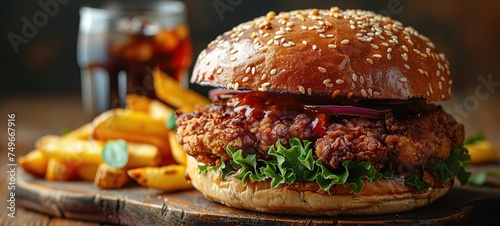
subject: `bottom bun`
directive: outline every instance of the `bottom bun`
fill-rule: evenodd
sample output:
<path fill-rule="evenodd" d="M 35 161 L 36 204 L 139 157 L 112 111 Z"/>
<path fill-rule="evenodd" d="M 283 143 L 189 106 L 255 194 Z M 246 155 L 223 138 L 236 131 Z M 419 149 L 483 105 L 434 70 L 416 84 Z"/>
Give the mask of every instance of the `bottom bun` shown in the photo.
<path fill-rule="evenodd" d="M 193 157 L 188 156 L 187 172 L 194 187 L 204 195 L 206 199 L 216 201 L 231 207 L 269 213 L 315 216 L 326 215 L 330 216 L 343 215 L 372 215 L 402 212 L 428 205 L 444 195 L 449 191 L 452 185 L 452 181 L 441 185 L 436 179 L 426 175 L 426 180 L 433 180 L 430 188 L 424 191 L 418 191 L 412 187 L 405 184 L 404 179 L 381 179 L 373 183 L 366 182 L 362 192 L 355 194 L 350 192 L 350 187 L 344 188 L 341 184 L 334 187 L 329 194 L 319 189 L 315 182 L 304 182 L 299 185 L 280 186 L 276 188 L 270 188 L 269 181 L 242 184 L 241 180 L 230 177 L 223 180 L 218 173 L 211 171 L 204 175 L 198 174 L 198 163 Z"/>

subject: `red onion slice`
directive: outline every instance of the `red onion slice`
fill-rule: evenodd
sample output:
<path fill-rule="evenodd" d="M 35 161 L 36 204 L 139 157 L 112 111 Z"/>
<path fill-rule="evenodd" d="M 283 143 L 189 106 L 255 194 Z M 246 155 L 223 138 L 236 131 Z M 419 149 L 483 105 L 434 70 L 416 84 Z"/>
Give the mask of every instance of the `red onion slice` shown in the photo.
<path fill-rule="evenodd" d="M 358 107 L 352 106 L 330 105 L 304 105 L 304 109 L 308 111 L 324 113 L 332 115 L 339 115 L 356 116 L 370 118 L 375 119 L 379 119 L 385 117 L 383 116 L 392 110 L 388 109 L 380 110 Z"/>
<path fill-rule="evenodd" d="M 208 95 L 211 100 L 214 100 L 219 98 L 224 99 L 229 97 L 235 94 L 244 93 L 250 91 L 243 91 L 231 90 L 219 88 L 217 89 L 213 89 L 209 90 Z"/>

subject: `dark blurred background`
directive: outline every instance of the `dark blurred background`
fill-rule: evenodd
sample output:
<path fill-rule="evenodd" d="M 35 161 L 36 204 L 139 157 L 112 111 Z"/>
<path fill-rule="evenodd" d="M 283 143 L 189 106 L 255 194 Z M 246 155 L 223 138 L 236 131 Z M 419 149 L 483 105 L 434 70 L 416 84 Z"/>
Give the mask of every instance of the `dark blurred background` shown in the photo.
<path fill-rule="evenodd" d="M 412 26 L 432 39 L 439 50 L 445 53 L 450 61 L 452 73 L 455 79 L 455 92 L 466 92 L 480 84 L 477 77 L 492 74 L 493 80 L 500 81 L 500 71 L 498 65 L 500 57 L 500 21 L 498 17 L 500 1 L 492 0 L 471 1 L 393 0 L 369 1 L 362 0 L 338 1 L 311 1 L 291 0 L 285 1 L 251 0 L 183 0 L 188 5 L 189 21 L 193 43 L 193 53 L 195 58 L 202 49 L 219 34 L 242 22 L 264 14 L 270 10 L 278 12 L 302 8 L 328 8 L 335 5 L 341 8 L 361 8 L 389 15 L 407 25 Z M 80 6 L 101 2 L 100 0 L 79 1 L 75 0 L 61 0 L 59 11 L 44 27 L 40 27 L 34 37 L 28 39 L 27 43 L 19 44 L 17 54 L 6 35 L 11 32 L 20 35 L 24 17 L 31 19 L 35 13 L 42 10 L 37 1 L 2 0 L 0 4 L 0 16 L 2 45 L 1 58 L 0 93 L 3 98 L 13 95 L 34 95 L 47 94 L 80 95 L 80 72 L 76 59 L 76 44 L 79 20 L 79 10 Z M 218 6 L 227 5 L 226 11 L 218 14 L 214 4 Z M 45 2 L 51 0 L 39 0 Z"/>

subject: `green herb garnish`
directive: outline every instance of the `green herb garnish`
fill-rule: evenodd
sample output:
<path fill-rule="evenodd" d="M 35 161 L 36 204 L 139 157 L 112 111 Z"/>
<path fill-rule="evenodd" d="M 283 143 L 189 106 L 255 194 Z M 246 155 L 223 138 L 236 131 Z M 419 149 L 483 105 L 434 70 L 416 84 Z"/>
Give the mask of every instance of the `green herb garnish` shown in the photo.
<path fill-rule="evenodd" d="M 111 140 L 106 142 L 104 146 L 101 154 L 104 161 L 109 165 L 115 168 L 119 169 L 125 167 L 128 162 L 129 156 L 127 146 L 127 144 L 125 140 Z"/>
<path fill-rule="evenodd" d="M 483 133 L 482 132 L 478 132 L 476 133 L 470 137 L 465 140 L 463 144 L 464 145 L 466 145 L 476 142 L 476 141 L 485 140 L 485 137 Z"/>
<path fill-rule="evenodd" d="M 486 181 L 486 179 L 488 176 L 499 177 L 500 179 L 500 171 L 481 171 L 483 172 L 476 173 L 471 176 L 468 181 L 468 183 L 473 184 L 471 185 L 479 186 L 483 185 Z"/>
<path fill-rule="evenodd" d="M 166 122 L 166 126 L 169 130 L 174 131 L 175 131 L 177 127 L 176 126 L 176 122 L 177 118 L 175 112 L 172 112 L 168 117 L 167 115 Z"/>

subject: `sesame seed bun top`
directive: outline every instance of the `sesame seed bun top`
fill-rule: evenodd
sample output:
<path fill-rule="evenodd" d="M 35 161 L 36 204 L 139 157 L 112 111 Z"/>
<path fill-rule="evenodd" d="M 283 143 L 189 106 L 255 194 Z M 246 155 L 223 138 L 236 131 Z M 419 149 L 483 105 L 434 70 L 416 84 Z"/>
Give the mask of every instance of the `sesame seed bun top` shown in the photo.
<path fill-rule="evenodd" d="M 307 95 L 326 95 L 336 98 L 377 99 L 399 99 L 422 98 L 432 101 L 447 100 L 451 98 L 452 83 L 448 63 L 444 55 L 438 52 L 431 41 L 411 27 L 406 27 L 400 22 L 369 11 L 357 10 L 340 10 L 335 7 L 328 10 L 310 9 L 278 13 L 270 12 L 266 15 L 241 24 L 219 36 L 213 41 L 200 54 L 195 65 L 191 82 L 206 85 L 231 89 L 269 91 Z"/>

